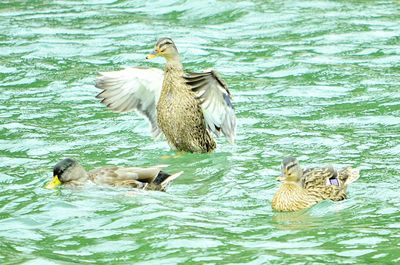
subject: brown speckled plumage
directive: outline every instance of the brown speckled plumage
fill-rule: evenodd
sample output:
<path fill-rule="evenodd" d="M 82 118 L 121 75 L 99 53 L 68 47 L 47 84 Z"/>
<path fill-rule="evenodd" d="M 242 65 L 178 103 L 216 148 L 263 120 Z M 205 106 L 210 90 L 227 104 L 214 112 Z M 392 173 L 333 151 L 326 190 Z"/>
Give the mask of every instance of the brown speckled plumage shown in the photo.
<path fill-rule="evenodd" d="M 210 133 L 211 132 L 218 135 L 222 132 L 232 144 L 234 142 L 236 122 L 233 106 L 231 100 L 231 95 L 225 83 L 214 71 L 206 72 L 199 74 L 188 74 L 184 72 L 178 51 L 173 41 L 169 38 L 160 38 L 156 44 L 154 52 L 146 57 L 150 59 L 159 56 L 165 57 L 166 63 L 164 70 L 164 77 L 160 96 L 157 106 L 157 122 L 161 130 L 165 136 L 171 148 L 181 151 L 204 153 L 213 151 L 216 147 L 216 143 Z"/>
<path fill-rule="evenodd" d="M 165 68 L 163 85 L 159 101 L 157 105 L 157 117 L 158 123 L 166 138 L 171 147 L 178 150 L 190 152 L 208 152 L 213 151 L 216 147 L 216 143 L 207 130 L 202 111 L 198 101 L 195 97 L 195 95 L 182 77 L 184 73 L 181 65 L 172 63 L 167 63 Z"/>
<path fill-rule="evenodd" d="M 152 190 L 159 190 L 163 191 L 166 189 L 161 184 L 161 182 L 157 182 L 155 181 L 159 173 L 163 173 L 161 170 L 162 167 L 151 167 L 147 168 L 129 167 L 120 167 L 113 166 L 107 167 L 94 169 L 88 172 L 88 176 L 91 181 L 96 184 L 100 185 L 104 185 L 124 187 L 129 187 L 141 189 Z"/>
<path fill-rule="evenodd" d="M 346 199 L 346 190 L 348 185 L 359 178 L 359 170 L 348 167 L 337 171 L 332 167 L 313 168 L 302 170 L 299 165 L 297 159 L 289 158 L 284 160 L 282 167 L 282 171 L 283 177 L 281 177 L 283 183 L 275 194 L 272 200 L 272 208 L 278 211 L 295 211 L 307 208 L 323 200 L 329 199 L 335 201 Z"/>
<path fill-rule="evenodd" d="M 295 211 L 307 208 L 317 203 L 318 201 L 314 197 L 309 195 L 305 189 L 301 187 L 298 183 L 291 183 L 287 182 L 287 183 L 282 184 L 278 191 L 275 194 L 272 200 L 272 208 L 279 211 Z"/>

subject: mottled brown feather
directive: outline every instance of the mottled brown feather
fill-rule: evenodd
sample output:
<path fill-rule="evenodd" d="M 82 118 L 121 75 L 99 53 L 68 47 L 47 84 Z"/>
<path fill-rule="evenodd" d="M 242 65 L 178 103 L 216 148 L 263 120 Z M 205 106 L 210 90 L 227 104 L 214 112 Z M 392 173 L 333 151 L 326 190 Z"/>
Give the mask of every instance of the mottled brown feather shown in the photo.
<path fill-rule="evenodd" d="M 132 167 L 119 167 L 113 166 L 111 167 L 106 167 L 94 169 L 88 172 L 89 178 L 94 183 L 102 185 L 118 186 L 122 186 L 142 189 L 159 190 L 164 190 L 163 186 L 154 182 L 161 170 L 165 166 L 159 166 L 146 168 Z"/>
<path fill-rule="evenodd" d="M 294 182 L 284 182 L 275 194 L 272 200 L 272 208 L 278 211 L 295 211 L 307 208 L 323 200 L 328 200 L 339 201 L 347 198 L 346 191 L 348 185 L 359 177 L 359 170 L 348 167 L 336 171 L 333 167 L 329 166 L 330 167 L 304 169 L 302 177 L 298 183 Z M 328 180 L 332 178 L 337 178 L 339 181 L 339 186 L 331 185 Z"/>
<path fill-rule="evenodd" d="M 157 106 L 157 117 L 158 123 L 164 134 L 170 146 L 174 149 L 190 152 L 199 152 L 201 153 L 213 151 L 216 147 L 216 143 L 208 131 L 204 120 L 203 113 L 194 93 L 191 89 L 185 82 L 183 78 L 184 73 L 182 68 L 173 64 L 167 64 L 165 68 L 163 86 Z"/>

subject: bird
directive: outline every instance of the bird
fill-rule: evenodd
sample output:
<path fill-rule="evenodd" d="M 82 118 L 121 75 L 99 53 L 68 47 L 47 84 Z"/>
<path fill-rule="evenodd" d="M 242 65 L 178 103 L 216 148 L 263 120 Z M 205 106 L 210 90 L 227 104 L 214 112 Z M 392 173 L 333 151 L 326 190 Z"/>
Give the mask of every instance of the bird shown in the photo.
<path fill-rule="evenodd" d="M 293 157 L 288 157 L 283 159 L 281 167 L 282 175 L 277 179 L 283 182 L 282 183 L 278 190 L 274 195 L 272 201 L 272 208 L 277 211 L 296 211 L 308 208 L 324 200 L 340 201 L 347 198 L 347 187 L 353 182 L 357 180 L 360 176 L 359 169 L 350 167 L 347 167 L 337 170 L 330 166 L 315 168 L 311 168 L 303 170 L 300 166 L 299 161 Z"/>
<path fill-rule="evenodd" d="M 61 185 L 72 187 L 76 187 L 83 186 L 88 183 L 92 183 L 104 186 L 127 187 L 148 190 L 152 190 L 165 191 L 170 182 L 180 176 L 184 172 L 179 172 L 171 175 L 163 171 L 162 171 L 167 165 L 159 165 L 145 168 L 143 167 L 125 167 L 111 166 L 93 169 L 94 170 L 86 171 L 77 160 L 70 158 L 65 158 L 57 163 L 53 168 L 53 175 L 52 179 L 45 187 L 48 189 L 53 189 Z"/>
<path fill-rule="evenodd" d="M 231 94 L 226 83 L 215 70 L 209 70 L 199 73 L 188 73 L 184 70 L 177 47 L 171 38 L 163 37 L 158 40 L 153 51 L 145 58 L 150 59 L 161 56 L 166 60 L 164 71 L 157 68 L 129 67 L 118 71 L 100 72 L 96 80 L 95 86 L 102 90 L 96 97 L 111 110 L 115 112 L 127 112 L 136 111 L 145 116 L 151 124 L 153 137 L 158 138 L 163 134 L 172 150 L 197 153 L 207 153 L 215 150 L 216 144 L 213 135 L 218 136 L 222 133 L 232 145 L 235 141 L 236 129 L 236 117 Z"/>

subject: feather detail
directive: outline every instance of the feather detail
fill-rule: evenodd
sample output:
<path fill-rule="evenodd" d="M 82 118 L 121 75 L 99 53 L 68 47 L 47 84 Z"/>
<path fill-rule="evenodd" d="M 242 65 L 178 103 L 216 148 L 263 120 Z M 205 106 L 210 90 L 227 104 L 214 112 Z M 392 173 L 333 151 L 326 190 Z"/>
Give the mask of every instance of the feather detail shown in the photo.
<path fill-rule="evenodd" d="M 119 167 L 113 166 L 100 168 L 89 171 L 89 175 L 92 182 L 102 185 L 121 186 L 133 187 L 134 188 L 152 190 L 156 190 L 165 191 L 167 184 L 168 184 L 182 174 L 184 172 L 179 172 L 175 174 L 171 175 L 161 171 L 164 168 L 168 165 L 156 165 L 158 166 L 147 167 L 149 168 L 135 167 Z M 159 183 L 155 180 L 161 175 L 159 174 L 167 176 L 163 182 Z"/>
<path fill-rule="evenodd" d="M 196 93 L 196 98 L 198 99 L 202 109 L 207 128 L 217 136 L 219 136 L 221 131 L 225 135 L 230 143 L 234 143 L 236 131 L 236 119 L 231 94 L 225 82 L 221 79 L 216 71 L 212 70 L 201 73 L 191 73 L 184 76 L 186 82 L 192 89 L 192 91 Z"/>
<path fill-rule="evenodd" d="M 95 86 L 102 90 L 96 97 L 104 104 L 114 112 L 127 112 L 136 111 L 146 117 L 150 122 L 152 129 L 152 133 L 154 137 L 160 136 L 161 132 L 157 123 L 157 117 L 156 106 L 160 96 L 163 78 L 163 71 L 155 68 L 149 68 L 131 67 L 119 71 L 105 72 L 100 72 L 98 77 L 97 77 Z"/>

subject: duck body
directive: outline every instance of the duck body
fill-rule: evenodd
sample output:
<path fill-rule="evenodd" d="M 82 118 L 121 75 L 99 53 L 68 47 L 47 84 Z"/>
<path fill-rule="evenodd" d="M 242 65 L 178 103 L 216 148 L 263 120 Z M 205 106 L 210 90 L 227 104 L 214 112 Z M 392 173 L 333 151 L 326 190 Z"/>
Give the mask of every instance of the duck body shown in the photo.
<path fill-rule="evenodd" d="M 172 175 L 162 171 L 167 165 L 161 165 L 149 167 L 127 167 L 111 166 L 93 169 L 94 170 L 87 171 L 75 160 L 68 158 L 66 158 L 55 165 L 53 169 L 53 180 L 47 184 L 46 188 L 54 188 L 60 185 L 75 187 L 83 186 L 89 183 L 93 183 L 97 185 L 106 186 L 122 187 L 152 190 L 166 191 L 165 190 L 168 184 L 182 174 L 182 171 Z"/>
<path fill-rule="evenodd" d="M 172 149 L 176 149 L 182 151 L 203 153 L 212 151 L 216 148 L 216 144 L 207 129 L 204 119 L 203 113 L 195 94 L 185 82 L 183 78 L 184 73 L 180 64 L 176 65 L 167 63 L 165 68 L 163 85 L 159 101 L 157 105 L 157 120 L 160 128 Z"/>
<path fill-rule="evenodd" d="M 322 201 L 327 199 L 335 201 L 343 200 L 347 198 L 347 186 L 359 178 L 359 170 L 349 167 L 344 168 L 337 171 L 331 166 L 318 168 L 311 168 L 303 171 L 299 165 L 297 159 L 291 157 L 284 160 L 282 164 L 282 174 L 284 175 L 280 178 L 283 182 L 273 197 L 272 202 L 272 209 L 279 211 L 296 211 L 308 208 Z"/>
<path fill-rule="evenodd" d="M 298 183 L 290 182 L 286 182 L 288 183 L 283 183 L 274 196 L 272 200 L 272 209 L 279 211 L 296 211 L 308 208 L 317 203 L 318 201 L 312 196 L 302 187 Z"/>

